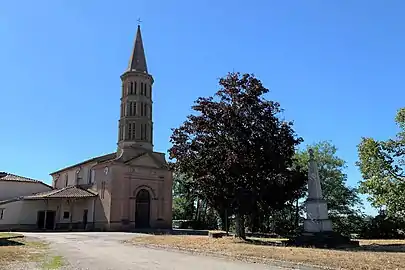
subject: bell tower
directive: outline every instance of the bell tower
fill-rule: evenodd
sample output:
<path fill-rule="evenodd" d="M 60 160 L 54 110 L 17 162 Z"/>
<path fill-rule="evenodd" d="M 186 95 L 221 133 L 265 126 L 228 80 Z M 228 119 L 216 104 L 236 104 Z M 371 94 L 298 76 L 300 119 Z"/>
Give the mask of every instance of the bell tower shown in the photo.
<path fill-rule="evenodd" d="M 154 81 L 152 76 L 148 72 L 145 54 L 142 39 L 140 26 L 138 25 L 136 37 L 132 53 L 129 62 L 127 70 L 121 75 L 122 87 L 118 141 L 118 155 L 127 152 L 131 152 L 135 149 L 153 151 L 153 133 L 152 110 L 152 86 Z"/>

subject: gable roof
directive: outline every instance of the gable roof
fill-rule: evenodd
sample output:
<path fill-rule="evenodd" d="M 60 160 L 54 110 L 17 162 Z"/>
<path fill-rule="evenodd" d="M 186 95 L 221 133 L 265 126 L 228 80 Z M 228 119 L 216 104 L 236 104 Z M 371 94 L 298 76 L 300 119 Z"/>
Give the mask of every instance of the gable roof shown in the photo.
<path fill-rule="evenodd" d="M 81 162 L 74 165 L 69 166 L 56 171 L 52 173 L 50 173 L 50 175 L 54 175 L 55 174 L 72 168 L 86 164 L 91 162 L 95 162 L 99 163 L 111 160 L 116 158 L 116 152 L 114 152 L 108 154 L 92 158 Z"/>
<path fill-rule="evenodd" d="M 75 186 L 69 186 L 64 188 L 63 188 L 35 194 L 34 195 L 24 196 L 23 199 L 27 199 L 27 200 L 31 199 L 36 199 L 57 198 L 84 198 L 93 197 L 97 196 L 97 193 L 93 191 Z"/>
<path fill-rule="evenodd" d="M 48 187 L 52 188 L 52 187 L 39 180 L 37 180 L 30 178 L 17 175 L 5 172 L 0 172 L 0 181 L 5 181 L 20 182 L 33 183 L 37 183 L 42 184 Z"/>
<path fill-rule="evenodd" d="M 125 161 L 124 160 L 124 164 L 128 164 L 132 161 L 133 161 L 142 157 L 149 156 L 155 163 L 158 167 L 162 168 L 166 168 L 167 166 L 167 165 L 166 161 L 161 159 L 160 153 L 148 151 L 139 154 Z"/>

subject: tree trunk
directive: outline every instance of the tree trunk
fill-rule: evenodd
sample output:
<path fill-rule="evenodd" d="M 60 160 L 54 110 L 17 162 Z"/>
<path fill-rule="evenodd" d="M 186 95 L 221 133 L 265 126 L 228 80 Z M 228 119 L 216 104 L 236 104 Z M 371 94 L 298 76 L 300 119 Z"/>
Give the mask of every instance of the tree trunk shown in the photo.
<path fill-rule="evenodd" d="M 245 219 L 244 215 L 240 214 L 241 213 L 236 213 L 235 222 L 236 228 L 235 237 L 238 238 L 245 240 L 246 240 L 245 229 Z"/>
<path fill-rule="evenodd" d="M 261 220 L 260 219 L 260 214 L 254 213 L 252 213 L 251 216 L 251 232 L 254 233 L 259 232 L 260 224 Z"/>
<path fill-rule="evenodd" d="M 205 223 L 208 219 L 207 218 L 208 214 L 207 209 L 208 211 L 208 203 L 204 201 L 203 204 L 203 210 L 204 208 L 203 213 L 204 217 L 203 220 Z"/>
<path fill-rule="evenodd" d="M 217 210 L 218 214 L 219 218 L 220 216 L 221 224 L 221 230 L 226 231 L 227 229 L 227 213 L 226 209 L 219 208 L 221 209 Z"/>
<path fill-rule="evenodd" d="M 197 199 L 196 212 L 195 220 L 198 221 L 200 220 L 200 199 Z"/>
<path fill-rule="evenodd" d="M 295 223 L 297 230 L 299 227 L 299 202 L 297 198 L 296 203 Z"/>

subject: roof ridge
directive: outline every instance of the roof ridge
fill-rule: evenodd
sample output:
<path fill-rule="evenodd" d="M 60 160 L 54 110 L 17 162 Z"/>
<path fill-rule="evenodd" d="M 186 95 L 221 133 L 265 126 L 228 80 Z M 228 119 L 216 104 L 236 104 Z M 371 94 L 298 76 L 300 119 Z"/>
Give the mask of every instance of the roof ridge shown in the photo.
<path fill-rule="evenodd" d="M 143 156 L 147 154 L 147 152 L 142 152 L 138 154 L 128 159 L 129 160 L 124 161 L 124 164 L 128 164 L 127 163 Z"/>
<path fill-rule="evenodd" d="M 73 165 L 67 166 L 51 173 L 49 174 L 52 175 L 53 175 L 67 170 L 75 167 L 83 165 L 90 162 L 97 162 L 97 163 L 105 161 L 104 158 L 109 158 L 106 160 L 113 159 L 114 156 L 115 158 L 116 152 L 111 152 L 111 153 L 100 155 L 80 162 Z M 110 156 L 112 157 L 109 157 Z"/>
<path fill-rule="evenodd" d="M 19 178 L 21 178 L 21 179 L 30 181 L 35 182 L 39 182 L 44 183 L 43 181 L 28 177 L 23 176 L 8 172 L 3 171 L 1 172 L 0 173 L 0 179 L 8 176 Z M 17 178 L 16 180 L 18 180 Z"/>
<path fill-rule="evenodd" d="M 51 197 L 57 198 L 62 197 L 60 198 L 79 197 L 86 197 L 91 196 L 89 197 L 97 196 L 97 193 L 87 189 L 85 189 L 81 187 L 73 185 L 74 186 L 68 186 L 60 189 L 56 189 L 51 191 L 39 193 L 28 196 L 24 196 L 24 199 L 33 199 L 48 198 L 46 197 L 53 198 Z M 71 194 L 69 196 L 69 191 L 67 190 L 73 190 Z M 66 195 L 65 191 L 66 191 L 68 195 Z M 77 192 L 80 191 L 79 193 Z"/>

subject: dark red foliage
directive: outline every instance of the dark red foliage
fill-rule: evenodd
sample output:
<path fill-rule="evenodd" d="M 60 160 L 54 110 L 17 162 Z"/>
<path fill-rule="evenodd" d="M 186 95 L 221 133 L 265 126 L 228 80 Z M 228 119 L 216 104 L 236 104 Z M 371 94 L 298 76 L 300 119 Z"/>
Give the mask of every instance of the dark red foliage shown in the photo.
<path fill-rule="evenodd" d="M 305 175 L 299 170 L 292 168 L 295 148 L 303 139 L 297 137 L 292 127 L 292 123 L 283 121 L 279 115 L 282 110 L 278 102 L 270 101 L 263 98 L 263 94 L 267 93 L 268 89 L 264 88 L 261 82 L 252 75 L 235 73 L 231 73 L 219 81 L 221 88 L 214 97 L 198 98 L 192 108 L 197 114 L 188 116 L 186 121 L 178 128 L 174 129 L 171 138 L 172 147 L 169 151 L 171 159 L 175 161 L 173 165 L 174 169 L 190 178 L 189 187 L 212 205 L 217 206 L 235 208 L 239 214 L 246 214 L 259 204 L 266 205 L 271 208 L 279 208 L 297 192 L 305 183 Z"/>

